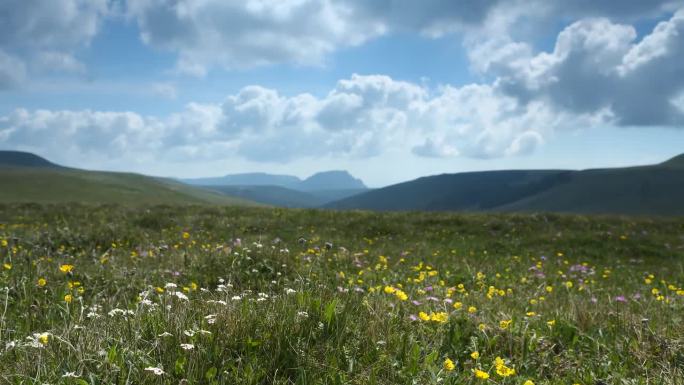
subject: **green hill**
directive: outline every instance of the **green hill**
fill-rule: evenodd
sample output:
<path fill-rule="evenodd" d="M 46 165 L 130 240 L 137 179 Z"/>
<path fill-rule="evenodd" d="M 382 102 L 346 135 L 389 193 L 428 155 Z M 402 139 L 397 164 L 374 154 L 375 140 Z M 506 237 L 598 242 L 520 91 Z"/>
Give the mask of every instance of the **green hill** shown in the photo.
<path fill-rule="evenodd" d="M 343 209 L 460 211 L 516 211 L 624 214 L 653 215 L 684 215 L 684 154 L 657 165 L 637 167 L 575 171 L 557 170 L 498 171 L 449 174 L 426 177 L 372 191 L 328 204 L 326 207 Z"/>
<path fill-rule="evenodd" d="M 0 202 L 25 202 L 50 203 L 71 202 L 94 203 L 149 204 L 202 204 L 247 205 L 255 203 L 242 199 L 229 197 L 216 192 L 190 186 L 168 179 L 151 177 L 138 174 L 79 170 L 61 167 L 33 154 L 4 151 L 0 151 Z"/>

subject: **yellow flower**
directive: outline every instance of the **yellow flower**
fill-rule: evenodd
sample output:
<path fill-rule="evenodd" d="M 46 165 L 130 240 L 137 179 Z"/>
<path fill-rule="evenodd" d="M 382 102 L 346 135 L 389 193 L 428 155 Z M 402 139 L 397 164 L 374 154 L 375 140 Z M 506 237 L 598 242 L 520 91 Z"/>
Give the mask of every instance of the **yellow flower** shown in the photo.
<path fill-rule="evenodd" d="M 548 322 L 547 320 L 547 325 L 551 327 L 555 326 L 556 322 L 555 320 L 549 320 Z"/>
<path fill-rule="evenodd" d="M 430 320 L 441 323 L 446 323 L 448 320 L 448 314 L 445 312 L 439 312 L 437 313 L 431 313 L 430 316 Z"/>
<path fill-rule="evenodd" d="M 156 287 L 155 290 L 155 291 L 160 294 L 164 293 L 164 288 L 160 287 Z"/>
<path fill-rule="evenodd" d="M 387 294 L 392 294 L 397 290 L 394 287 L 390 286 L 385 286 L 384 288 L 384 292 Z"/>
<path fill-rule="evenodd" d="M 468 313 L 471 313 L 472 314 L 477 312 L 477 308 L 474 306 L 470 306 L 468 309 Z"/>
<path fill-rule="evenodd" d="M 478 369 L 475 369 L 474 371 L 475 377 L 482 380 L 486 380 L 490 377 L 488 373 Z"/>
<path fill-rule="evenodd" d="M 404 291 L 400 290 L 396 290 L 395 295 L 398 299 L 402 301 L 406 301 L 408 298 L 408 296 Z"/>
<path fill-rule="evenodd" d="M 44 287 L 47 283 L 46 279 L 44 278 L 39 278 L 37 282 L 37 285 L 40 287 Z"/>
<path fill-rule="evenodd" d="M 430 316 L 426 313 L 421 311 L 422 312 L 419 312 L 418 316 L 421 320 L 425 321 L 429 321 L 430 320 Z"/>
<path fill-rule="evenodd" d="M 535 312 L 531 311 L 529 312 L 528 313 L 527 311 L 526 316 L 530 317 L 534 317 L 536 314 Z"/>
<path fill-rule="evenodd" d="M 443 363 L 443 365 L 444 369 L 448 371 L 452 371 L 455 369 L 455 365 L 453 361 L 451 359 L 447 358 L 446 358 Z"/>
<path fill-rule="evenodd" d="M 478 360 L 480 356 L 479 352 L 477 351 L 473 351 L 470 355 L 471 358 L 475 360 Z"/>
<path fill-rule="evenodd" d="M 568 282 L 564 282 L 566 283 L 564 284 L 567 289 L 569 289 L 573 287 L 573 282 L 571 281 L 566 281 Z"/>
<path fill-rule="evenodd" d="M 486 329 L 486 325 L 484 323 L 480 323 L 478 326 L 478 329 L 481 331 L 485 331 Z"/>
<path fill-rule="evenodd" d="M 12 268 L 12 265 L 9 263 L 4 263 L 3 265 L 4 269 L 9 270 L 13 269 Z"/>
<path fill-rule="evenodd" d="M 461 309 L 463 305 L 461 302 L 456 302 L 453 304 L 453 308 L 457 310 Z"/>
<path fill-rule="evenodd" d="M 511 319 L 507 320 L 502 320 L 499 322 L 499 326 L 500 328 L 505 330 L 506 329 L 511 325 L 512 321 Z"/>
<path fill-rule="evenodd" d="M 0 241 L 0 245 L 3 247 L 7 247 L 8 245 L 8 241 L 4 239 Z"/>
<path fill-rule="evenodd" d="M 49 334 L 47 333 L 40 333 L 37 338 L 40 343 L 45 346 L 46 345 L 48 344 L 49 340 Z"/>
<path fill-rule="evenodd" d="M 549 293 L 553 292 L 553 287 L 551 286 L 546 286 L 545 290 Z"/>
<path fill-rule="evenodd" d="M 184 239 L 188 239 L 190 238 L 190 234 L 187 232 L 183 232 L 182 234 L 182 238 Z"/>
<path fill-rule="evenodd" d="M 70 294 L 68 294 L 64 296 L 64 301 L 67 303 L 71 303 L 73 299 L 73 296 Z"/>
<path fill-rule="evenodd" d="M 535 385 L 534 382 L 530 380 L 526 380 L 523 385 Z"/>
<path fill-rule="evenodd" d="M 64 265 L 60 265 L 59 270 L 64 273 L 68 273 L 72 271 L 74 268 L 74 266 L 69 264 L 62 264 Z"/>

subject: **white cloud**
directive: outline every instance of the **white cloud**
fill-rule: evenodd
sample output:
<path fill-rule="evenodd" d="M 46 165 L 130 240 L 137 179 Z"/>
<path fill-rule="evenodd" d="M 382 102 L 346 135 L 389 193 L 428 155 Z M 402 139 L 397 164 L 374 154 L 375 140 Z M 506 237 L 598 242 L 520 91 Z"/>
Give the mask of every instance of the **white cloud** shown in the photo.
<path fill-rule="evenodd" d="M 23 82 L 26 76 L 26 66 L 22 60 L 12 55 L 5 53 L 0 48 L 0 90 L 12 88 Z"/>
<path fill-rule="evenodd" d="M 14 86 L 20 85 L 26 78 L 26 62 L 30 62 L 31 72 L 50 72 L 61 71 L 75 73 L 82 73 L 86 67 L 73 56 L 74 50 L 87 46 L 98 32 L 103 18 L 107 16 L 109 11 L 109 0 L 53 0 L 49 1 L 33 0 L 3 0 L 0 4 L 0 91 L 7 82 L 7 55 L 13 55 L 13 73 L 24 75 L 12 77 Z"/>
<path fill-rule="evenodd" d="M 684 90 L 684 41 L 681 37 L 684 33 L 684 10 L 680 10 L 669 19 L 658 24 L 653 31 L 637 42 L 637 33 L 631 25 L 613 23 L 605 18 L 582 19 L 568 26 L 559 34 L 553 51 L 530 54 L 531 47 L 517 50 L 518 55 L 508 55 L 510 43 L 499 46 L 503 53 L 497 53 L 496 49 L 491 49 L 490 61 L 480 67 L 491 70 L 497 77 L 496 88 L 524 104 L 532 102 L 542 102 L 557 111 L 572 114 L 587 114 L 611 118 L 611 124 L 627 126 L 681 126 L 684 122 L 684 115 L 670 102 Z"/>
<path fill-rule="evenodd" d="M 146 44 L 179 53 L 177 70 L 195 75 L 203 75 L 209 67 L 242 68 L 279 63 L 290 63 L 300 65 L 322 65 L 325 55 L 340 47 L 356 45 L 383 32 L 381 24 L 358 22 L 352 16 L 352 10 L 342 2 L 311 0 L 263 0 L 229 1 L 211 0 L 205 1 L 177 0 L 127 0 L 127 16 L 136 20 L 141 30 L 141 38 Z"/>
<path fill-rule="evenodd" d="M 380 155 L 390 150 L 432 157 L 463 155 L 473 157 L 493 157 L 529 151 L 539 144 L 552 117 L 537 106 L 521 108 L 513 98 L 498 94 L 491 86 L 444 87 L 433 90 L 412 83 L 393 80 L 387 76 L 375 75 L 367 76 L 356 75 L 342 80 L 325 97 L 319 98 L 306 94 L 283 96 L 275 90 L 252 85 L 216 104 L 189 104 L 184 110 L 162 118 L 142 116 L 133 112 L 18 110 L 0 119 L 0 143 L 18 148 L 39 148 L 59 160 L 62 153 L 122 159 L 140 154 L 155 154 L 164 158 L 223 159 L 236 155 L 252 161 L 271 162 L 286 162 L 301 158 L 335 157 L 364 158 Z"/>

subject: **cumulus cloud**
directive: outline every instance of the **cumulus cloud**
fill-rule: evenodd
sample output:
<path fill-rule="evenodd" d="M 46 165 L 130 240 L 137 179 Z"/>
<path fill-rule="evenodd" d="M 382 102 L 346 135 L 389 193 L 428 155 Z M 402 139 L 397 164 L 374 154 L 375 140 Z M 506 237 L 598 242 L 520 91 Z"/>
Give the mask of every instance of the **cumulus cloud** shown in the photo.
<path fill-rule="evenodd" d="M 340 47 L 360 44 L 369 38 L 382 33 L 382 26 L 374 22 L 357 23 L 352 16 L 352 10 L 342 2 L 311 0 L 265 0 L 229 1 L 211 0 L 202 2 L 187 0 L 127 0 L 127 15 L 138 23 L 143 41 L 151 46 L 179 53 L 177 70 L 196 75 L 203 75 L 208 67 L 215 66 L 226 68 L 246 68 L 261 65 L 280 63 L 319 65 L 323 63 L 325 55 Z"/>
<path fill-rule="evenodd" d="M 108 14 L 109 6 L 108 0 L 53 0 L 49 1 L 33 0 L 5 0 L 0 3 L 0 89 L 7 84 L 8 71 L 15 75 L 12 79 L 15 86 L 21 83 L 26 78 L 26 62 L 32 62 L 31 69 L 38 71 L 50 71 L 83 72 L 85 66 L 73 57 L 73 50 L 87 45 L 98 32 L 103 18 Z M 13 60 L 8 65 L 8 54 Z"/>
<path fill-rule="evenodd" d="M 520 106 L 513 98 L 500 94 L 490 86 L 478 85 L 434 89 L 380 75 L 356 76 L 341 80 L 324 98 L 306 94 L 284 96 L 275 90 L 257 86 L 249 86 L 215 104 L 190 104 L 183 110 L 165 117 L 149 117 L 130 112 L 19 110 L 0 118 L 0 144 L 20 148 L 39 148 L 60 160 L 60 154 L 69 153 L 114 158 L 124 158 L 140 153 L 153 153 L 161 156 L 194 159 L 222 159 L 236 155 L 252 161 L 278 162 L 325 156 L 364 158 L 379 155 L 389 150 L 397 150 L 422 156 L 443 157 L 462 155 L 481 158 L 523 153 L 531 150 L 542 141 L 547 125 L 559 118 L 545 112 L 541 105 Z"/>
<path fill-rule="evenodd" d="M 248 0 L 239 2 L 216 0 L 126 0 L 126 14 L 138 24 L 143 42 L 153 47 L 178 53 L 176 69 L 185 73 L 202 76 L 212 67 L 233 69 L 280 63 L 317 66 L 324 63 L 326 55 L 341 48 L 357 45 L 379 36 L 394 33 L 417 33 L 430 37 L 438 37 L 454 33 L 463 35 L 469 45 L 491 38 L 514 35 L 520 31 L 536 31 L 540 28 L 548 28 L 557 20 L 564 21 L 587 17 L 600 16 L 625 20 L 662 15 L 684 4 L 683 0 L 622 1 L 602 0 L 569 2 L 561 0 L 426 0 L 417 2 L 398 0 Z"/>
<path fill-rule="evenodd" d="M 583 19 L 568 26 L 559 34 L 553 52 L 541 52 L 533 56 L 531 47 L 523 45 L 512 58 L 506 53 L 516 51 L 504 44 L 501 48 L 505 53 L 493 53 L 490 60 L 482 68 L 494 68 L 498 76 L 496 87 L 507 95 L 514 97 L 522 103 L 541 101 L 560 111 L 582 114 L 603 114 L 611 124 L 627 126 L 681 126 L 684 121 L 684 116 L 673 102 L 684 90 L 684 41 L 681 37 L 684 33 L 684 10 L 679 10 L 668 20 L 658 23 L 654 30 L 637 42 L 636 30 L 630 25 L 614 23 L 605 18 L 595 18 Z"/>

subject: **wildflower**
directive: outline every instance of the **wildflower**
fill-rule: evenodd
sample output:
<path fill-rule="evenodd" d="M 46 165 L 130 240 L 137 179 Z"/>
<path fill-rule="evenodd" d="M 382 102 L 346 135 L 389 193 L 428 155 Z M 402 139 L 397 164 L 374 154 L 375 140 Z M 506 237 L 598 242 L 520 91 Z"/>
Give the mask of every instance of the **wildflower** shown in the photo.
<path fill-rule="evenodd" d="M 473 314 L 477 312 L 477 308 L 474 306 L 470 306 L 468 309 L 468 313 Z"/>
<path fill-rule="evenodd" d="M 532 317 L 536 316 L 536 312 L 530 311 L 531 312 L 527 312 L 526 315 L 528 317 Z"/>
<path fill-rule="evenodd" d="M 511 325 L 512 321 L 511 319 L 507 320 L 501 320 L 499 323 L 499 327 L 504 330 L 508 328 Z"/>
<path fill-rule="evenodd" d="M 530 380 L 526 380 L 523 385 L 535 385 L 534 382 Z"/>
<path fill-rule="evenodd" d="M 163 375 L 165 373 L 161 367 L 147 367 L 143 370 L 147 371 L 152 372 L 152 374 L 159 376 Z"/>
<path fill-rule="evenodd" d="M 495 362 L 495 366 L 497 374 L 502 377 L 507 377 L 515 375 L 515 369 L 506 366 L 504 360 L 499 357 L 496 357 Z"/>
<path fill-rule="evenodd" d="M 408 298 L 408 296 L 404 291 L 400 290 L 396 290 L 395 292 L 395 296 L 402 301 L 406 301 Z"/>
<path fill-rule="evenodd" d="M 470 357 L 474 360 L 478 360 L 480 356 L 479 352 L 477 351 L 473 351 L 470 355 Z"/>
<path fill-rule="evenodd" d="M 195 346 L 192 344 L 184 343 L 186 344 L 180 344 L 180 347 L 184 350 L 190 350 L 194 349 Z"/>
<path fill-rule="evenodd" d="M 573 282 L 571 281 L 566 281 L 565 284 L 564 284 L 567 289 L 571 289 L 573 286 Z"/>
<path fill-rule="evenodd" d="M 477 379 L 486 380 L 490 377 L 488 373 L 478 369 L 475 369 L 474 372 L 475 376 Z"/>
<path fill-rule="evenodd" d="M 555 326 L 556 322 L 556 320 L 554 319 L 552 320 L 550 320 L 546 322 L 548 326 L 552 327 Z"/>
<path fill-rule="evenodd" d="M 549 293 L 552 293 L 553 291 L 553 286 L 546 286 L 545 290 Z"/>
<path fill-rule="evenodd" d="M 8 245 L 8 241 L 4 239 L 3 238 L 0 242 L 0 245 L 3 247 L 7 247 Z"/>
<path fill-rule="evenodd" d="M 445 312 L 439 312 L 435 313 L 431 313 L 430 316 L 430 320 L 436 322 L 442 323 L 446 323 L 448 320 L 448 314 Z"/>
<path fill-rule="evenodd" d="M 49 340 L 49 334 L 47 333 L 42 333 L 37 335 L 37 340 L 44 346 L 46 346 L 48 344 Z"/>
<path fill-rule="evenodd" d="M 453 304 L 453 308 L 457 310 L 460 310 L 462 308 L 463 304 L 460 302 L 456 302 Z"/>
<path fill-rule="evenodd" d="M 71 273 L 74 268 L 74 266 L 69 264 L 62 264 L 64 265 L 60 265 L 59 270 L 63 273 Z"/>
<path fill-rule="evenodd" d="M 186 295 L 179 291 L 176 291 L 174 294 L 176 297 L 182 300 L 188 300 L 188 297 Z"/>
<path fill-rule="evenodd" d="M 46 279 L 44 278 L 39 278 L 37 282 L 37 285 L 40 287 L 44 287 L 47 283 Z"/>
<path fill-rule="evenodd" d="M 69 304 L 70 303 L 72 302 L 73 298 L 74 297 L 70 294 L 68 294 L 64 296 L 64 301 Z"/>
<path fill-rule="evenodd" d="M 160 294 L 164 293 L 164 288 L 160 287 L 156 287 L 155 290 L 158 294 Z"/>
<path fill-rule="evenodd" d="M 3 266 L 4 269 L 7 270 L 11 270 L 12 268 L 12 264 L 8 263 L 4 263 Z"/>
<path fill-rule="evenodd" d="M 421 311 L 422 312 L 419 312 L 418 316 L 421 320 L 425 321 L 429 321 L 430 320 L 430 316 L 426 313 Z"/>
<path fill-rule="evenodd" d="M 443 365 L 444 369 L 448 371 L 452 371 L 455 369 L 455 365 L 453 361 L 451 359 L 447 358 L 446 358 L 443 363 Z"/>
<path fill-rule="evenodd" d="M 480 323 L 478 326 L 478 329 L 481 331 L 485 331 L 486 329 L 486 325 L 484 323 Z"/>
<path fill-rule="evenodd" d="M 390 286 L 385 286 L 384 288 L 384 292 L 387 294 L 391 294 L 395 293 L 396 289 L 394 287 Z"/>
<path fill-rule="evenodd" d="M 190 238 L 190 234 L 187 232 L 183 232 L 182 234 L 182 238 L 184 239 L 188 239 Z"/>

